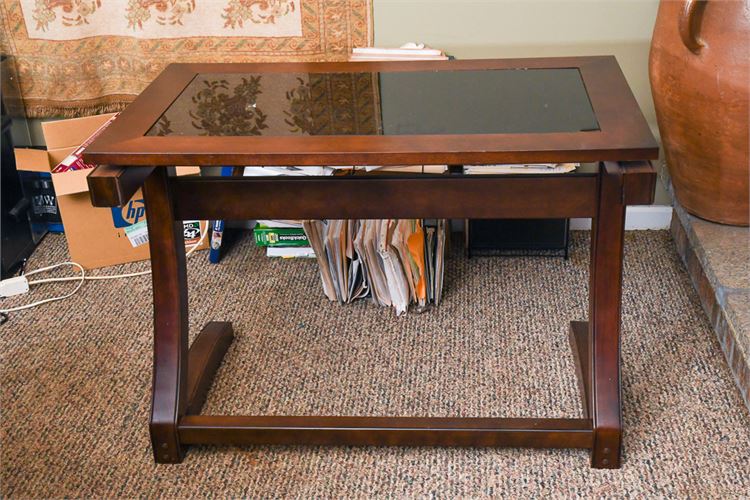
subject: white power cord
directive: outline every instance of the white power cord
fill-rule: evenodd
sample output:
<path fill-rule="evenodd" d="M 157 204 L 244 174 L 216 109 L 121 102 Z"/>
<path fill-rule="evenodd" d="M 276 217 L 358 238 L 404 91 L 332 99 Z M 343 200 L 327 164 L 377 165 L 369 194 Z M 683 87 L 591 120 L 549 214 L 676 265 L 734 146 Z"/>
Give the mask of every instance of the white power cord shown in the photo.
<path fill-rule="evenodd" d="M 16 312 L 52 302 L 66 299 L 78 292 L 86 280 L 107 280 L 134 277 L 151 274 L 151 270 L 139 272 L 114 275 L 96 276 L 87 276 L 83 267 L 79 264 L 75 262 L 69 261 L 45 267 L 28 272 L 22 276 L 25 277 L 59 268 L 65 266 L 73 266 L 78 268 L 81 272 L 80 276 L 56 278 L 51 278 L 27 281 L 27 285 L 34 285 L 57 282 L 78 281 L 78 284 L 73 291 L 65 295 L 46 299 L 24 305 L 6 309 L 0 309 L 0 314 L 6 315 L 11 312 Z M 198 242 L 190 246 L 186 253 L 186 257 L 192 255 L 195 251 L 205 240 L 210 225 L 206 221 L 206 226 Z"/>
<path fill-rule="evenodd" d="M 80 264 L 73 262 L 64 262 L 61 263 L 45 267 L 27 273 L 23 276 L 27 276 L 59 268 L 67 265 L 76 267 L 80 270 L 81 274 L 79 277 L 67 278 L 61 278 L 61 280 L 79 280 L 79 282 L 75 289 L 66 295 L 50 298 L 24 305 L 0 310 L 0 313 L 5 314 L 35 307 L 44 304 L 65 299 L 70 297 L 79 291 L 85 279 L 85 270 Z M 52 280 L 39 280 L 39 282 L 54 281 Z M 29 284 L 36 283 L 34 282 L 29 282 Z"/>

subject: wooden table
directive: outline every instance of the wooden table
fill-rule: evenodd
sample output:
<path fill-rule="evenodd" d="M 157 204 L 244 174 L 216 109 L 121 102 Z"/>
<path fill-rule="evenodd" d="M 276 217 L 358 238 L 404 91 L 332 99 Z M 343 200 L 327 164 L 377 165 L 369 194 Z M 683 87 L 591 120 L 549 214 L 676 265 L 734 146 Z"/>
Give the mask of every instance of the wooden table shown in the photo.
<path fill-rule="evenodd" d="M 620 321 L 624 218 L 626 205 L 652 203 L 656 176 L 648 160 L 657 158 L 658 148 L 614 57 L 561 58 L 420 62 L 259 64 L 171 64 L 87 149 L 84 160 L 100 165 L 88 178 L 95 206 L 122 206 L 142 185 L 147 209 L 153 279 L 154 327 L 154 368 L 150 433 L 156 463 L 180 463 L 188 444 L 257 444 L 495 446 L 590 449 L 593 468 L 619 468 L 621 452 Z M 231 323 L 210 321 L 188 347 L 188 308 L 185 260 L 180 220 L 196 219 L 421 218 L 574 218 L 592 218 L 589 321 L 571 322 L 570 339 L 577 366 L 583 409 L 583 418 L 477 418 L 201 415 L 200 411 L 216 370 L 233 338 Z M 458 167 L 441 176 L 300 177 L 270 178 L 173 177 L 172 165 L 362 165 L 531 163 L 535 162 L 595 162 L 577 173 L 557 175 L 463 176 Z"/>

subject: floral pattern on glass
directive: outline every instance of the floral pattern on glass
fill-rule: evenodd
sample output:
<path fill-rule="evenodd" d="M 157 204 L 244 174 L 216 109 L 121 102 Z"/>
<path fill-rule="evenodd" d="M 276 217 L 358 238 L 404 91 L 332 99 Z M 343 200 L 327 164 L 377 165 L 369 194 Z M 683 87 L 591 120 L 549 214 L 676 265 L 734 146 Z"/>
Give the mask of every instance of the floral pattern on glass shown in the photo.
<path fill-rule="evenodd" d="M 301 78 L 297 78 L 298 86 L 286 92 L 286 97 L 289 102 L 289 109 L 283 112 L 288 117 L 283 121 L 290 126 L 290 132 L 295 133 L 299 133 L 312 134 L 314 125 L 312 115 L 312 102 L 310 88 L 309 84 Z"/>
<path fill-rule="evenodd" d="M 191 98 L 196 107 L 189 112 L 193 127 L 201 131 L 201 135 L 261 135 L 261 130 L 267 128 L 266 121 L 267 116 L 257 107 L 257 99 L 261 92 L 260 86 L 261 76 L 251 76 L 247 78 L 242 78 L 241 83 L 233 88 L 230 95 L 230 86 L 228 80 L 203 80 L 204 87 Z"/>

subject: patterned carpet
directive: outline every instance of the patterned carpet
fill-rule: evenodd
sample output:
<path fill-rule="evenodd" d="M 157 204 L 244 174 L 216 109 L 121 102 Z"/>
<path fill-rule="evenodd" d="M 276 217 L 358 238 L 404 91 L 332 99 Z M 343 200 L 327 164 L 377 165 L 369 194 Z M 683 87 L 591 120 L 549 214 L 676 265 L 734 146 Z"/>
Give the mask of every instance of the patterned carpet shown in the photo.
<path fill-rule="evenodd" d="M 667 232 L 629 232 L 626 239 L 623 318 L 624 463 L 620 471 L 591 470 L 586 450 L 305 447 L 190 448 L 183 465 L 153 465 L 147 429 L 151 375 L 151 304 L 149 276 L 109 282 L 90 282 L 72 299 L 16 314 L 0 328 L 2 404 L 2 470 L 0 492 L 3 498 L 262 497 L 658 497 L 741 498 L 750 495 L 750 416 L 741 401 L 713 333 Z M 203 409 L 205 413 L 580 417 L 573 362 L 566 337 L 569 319 L 585 319 L 588 254 L 588 233 L 574 234 L 571 260 L 526 257 L 465 259 L 455 254 L 448 260 L 444 304 L 426 314 L 396 318 L 392 312 L 364 303 L 343 307 L 325 301 L 314 262 L 269 260 L 246 239 L 218 266 L 209 266 L 202 252 L 189 259 L 191 327 L 194 334 L 209 319 L 234 321 L 236 338 Z M 63 238 L 48 236 L 28 266 L 32 269 L 67 259 Z M 22 300 L 59 293 L 71 287 L 50 284 Z M 147 262 L 107 270 L 112 273 L 147 269 Z"/>

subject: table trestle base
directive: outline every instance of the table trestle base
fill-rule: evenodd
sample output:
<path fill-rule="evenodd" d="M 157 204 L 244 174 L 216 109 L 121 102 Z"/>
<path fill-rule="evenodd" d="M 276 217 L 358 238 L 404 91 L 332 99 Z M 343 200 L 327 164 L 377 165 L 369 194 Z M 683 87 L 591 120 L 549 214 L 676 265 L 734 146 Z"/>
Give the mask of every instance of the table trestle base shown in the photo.
<path fill-rule="evenodd" d="M 263 416 L 203 415 L 199 414 L 215 374 L 233 339 L 232 325 L 227 322 L 208 322 L 189 348 L 187 380 L 188 384 L 186 413 L 178 420 L 177 429 L 180 444 L 245 445 L 323 445 L 356 446 L 430 446 L 572 448 L 592 449 L 594 441 L 593 421 L 588 416 L 588 406 L 583 405 L 584 418 L 488 418 L 341 416 Z M 579 356 L 588 351 L 588 322 L 571 322 L 571 340 L 578 368 L 579 386 L 587 386 L 584 382 L 590 375 L 587 362 L 580 363 Z M 590 397 L 587 389 L 581 396 L 584 402 Z"/>
<path fill-rule="evenodd" d="M 188 444 L 264 444 L 541 447 L 590 449 L 592 468 L 619 468 L 622 436 L 620 381 L 620 311 L 625 204 L 647 200 L 643 193 L 650 189 L 653 171 L 643 163 L 602 162 L 596 176 L 536 179 L 534 190 L 530 178 L 453 179 L 449 178 L 381 179 L 319 179 L 303 181 L 295 179 L 182 179 L 168 176 L 166 169 L 154 169 L 145 182 L 144 193 L 147 205 L 154 287 L 155 334 L 153 399 L 150 426 L 154 458 L 159 463 L 180 463 Z M 209 322 L 189 348 L 188 342 L 186 266 L 180 220 L 193 217 L 246 218 L 251 214 L 291 218 L 332 216 L 357 217 L 421 217 L 430 213 L 458 217 L 483 217 L 518 214 L 510 193 L 515 190 L 530 194 L 519 202 L 529 209 L 525 216 L 538 217 L 544 213 L 592 217 L 592 234 L 588 322 L 571 322 L 569 335 L 581 394 L 582 418 L 556 419 L 305 416 L 233 416 L 199 415 L 214 376 L 233 339 L 232 325 L 225 322 Z M 107 175 L 100 180 L 107 185 L 124 188 L 112 190 L 114 202 L 126 195 L 126 175 Z M 397 204 L 405 186 L 425 193 L 412 205 Z M 553 194 L 562 188 L 576 196 L 555 203 Z M 213 202 L 218 197 L 226 202 L 219 205 Z M 369 203 L 354 203 L 356 197 Z M 460 201 L 448 203 L 451 196 Z"/>

